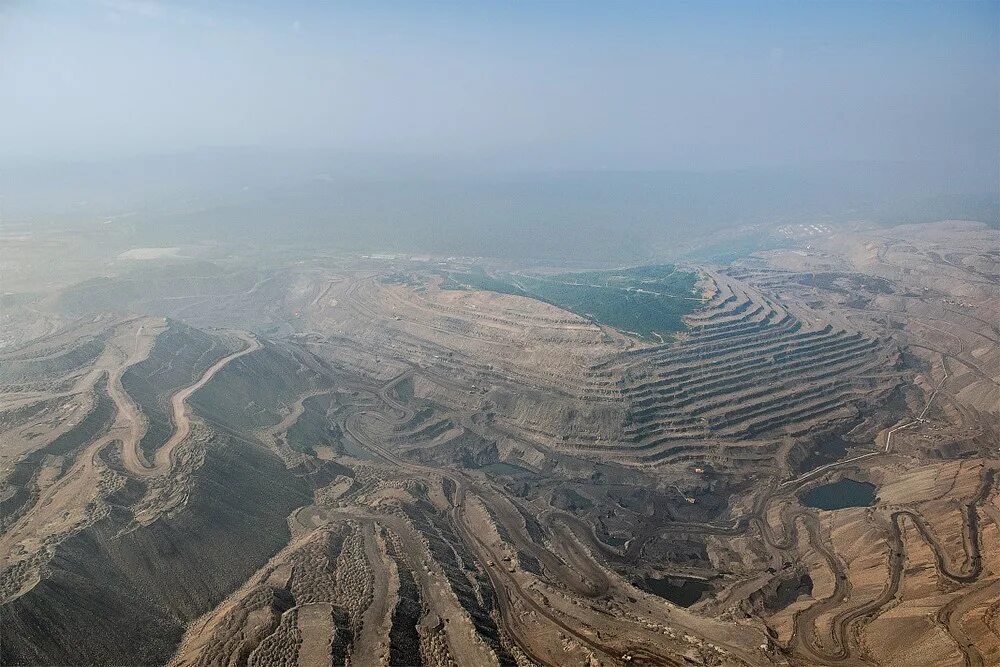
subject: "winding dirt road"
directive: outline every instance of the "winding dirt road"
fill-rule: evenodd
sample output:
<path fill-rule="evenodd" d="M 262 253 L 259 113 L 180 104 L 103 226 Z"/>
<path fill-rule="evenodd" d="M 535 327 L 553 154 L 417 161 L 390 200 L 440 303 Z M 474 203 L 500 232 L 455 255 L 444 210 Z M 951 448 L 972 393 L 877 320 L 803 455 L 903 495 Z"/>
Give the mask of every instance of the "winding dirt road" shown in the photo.
<path fill-rule="evenodd" d="M 432 474 L 450 480 L 455 487 L 450 499 L 452 523 L 462 541 L 469 546 L 485 572 L 497 597 L 498 620 L 510 637 L 529 658 L 540 665 L 552 664 L 536 652 L 515 627 L 524 625 L 523 611 L 533 613 L 532 623 L 547 623 L 599 656 L 604 664 L 615 665 L 630 662 L 634 664 L 667 665 L 681 664 L 676 656 L 663 649 L 653 640 L 636 640 L 628 648 L 629 660 L 622 659 L 623 647 L 605 644 L 599 633 L 594 635 L 580 628 L 573 617 L 563 617 L 561 613 L 538 601 L 536 593 L 525 588 L 522 582 L 504 567 L 490 566 L 489 562 L 501 564 L 503 555 L 495 551 L 465 514 L 468 493 L 474 493 L 478 499 L 493 510 L 516 544 L 523 548 L 531 546 L 529 553 L 542 549 L 519 533 L 521 529 L 514 517 L 504 517 L 505 503 L 500 503 L 491 487 L 458 471 L 437 468 L 404 460 L 381 445 L 362 423 L 364 417 L 398 425 L 412 417 L 412 409 L 395 398 L 391 391 L 398 382 L 411 374 L 406 371 L 386 382 L 376 394 L 382 403 L 396 414 L 389 416 L 381 412 L 365 409 L 348 416 L 341 422 L 345 434 L 377 457 L 403 470 L 420 475 Z M 572 564 L 566 564 L 553 553 L 547 552 L 547 561 L 558 564 L 555 571 L 566 576 L 565 584 L 585 597 L 610 593 L 614 585 L 574 538 L 564 534 L 566 555 Z M 750 647 L 718 642 L 730 651 L 732 657 L 747 656 Z M 747 664 L 754 662 L 747 657 Z"/>
<path fill-rule="evenodd" d="M 261 343 L 251 334 L 240 331 L 237 335 L 248 345 L 243 349 L 230 354 L 220 359 L 205 371 L 199 380 L 175 393 L 171 400 L 172 415 L 171 420 L 175 428 L 167 442 L 156 451 L 152 467 L 145 465 L 144 458 L 138 448 L 140 438 L 134 436 L 122 445 L 122 460 L 127 470 L 135 475 L 145 477 L 164 474 L 170 470 L 172 453 L 189 435 L 191 430 L 191 421 L 188 412 L 187 401 L 193 394 L 203 387 L 221 370 L 236 359 L 261 349 Z"/>
<path fill-rule="evenodd" d="M 858 606 L 845 608 L 834 616 L 829 629 L 833 645 L 828 648 L 817 642 L 816 620 L 825 613 L 842 606 L 850 597 L 850 584 L 843 567 L 823 540 L 814 517 L 804 511 L 794 514 L 795 518 L 805 518 L 811 545 L 826 561 L 835 578 L 835 590 L 830 596 L 797 613 L 794 620 L 794 632 L 788 647 L 809 656 L 820 664 L 865 661 L 851 641 L 855 624 L 874 617 L 897 598 L 903 581 L 907 556 L 903 537 L 904 521 L 909 521 L 934 555 L 936 572 L 942 577 L 961 584 L 975 584 L 982 573 L 981 543 L 978 519 L 978 508 L 988 497 L 994 483 L 995 471 L 987 468 L 983 474 L 976 495 L 963 506 L 963 535 L 966 548 L 965 563 L 954 571 L 950 566 L 947 554 L 923 516 L 913 510 L 896 510 L 888 517 L 885 537 L 888 555 L 887 562 L 888 580 L 880 595 Z M 962 595 L 938 611 L 939 621 L 954 639 L 969 665 L 984 664 L 980 652 L 965 636 L 959 624 L 962 614 L 954 612 L 960 609 L 964 612 L 970 604 Z M 981 590 L 990 584 L 974 588 L 968 595 L 981 595 Z M 790 543 L 774 543 L 780 548 L 792 547 Z"/>
<path fill-rule="evenodd" d="M 62 534 L 88 521 L 87 502 L 81 502 L 81 498 L 90 498 L 96 495 L 100 479 L 100 468 L 97 458 L 102 449 L 116 441 L 131 440 L 134 447 L 145 426 L 141 415 L 127 395 L 115 389 L 121 387 L 121 377 L 128 368 L 147 359 L 156 336 L 162 328 L 162 322 L 151 319 L 126 321 L 108 344 L 104 353 L 93 369 L 95 373 L 108 375 L 107 392 L 115 403 L 116 413 L 114 422 L 108 431 L 88 444 L 77 458 L 70 470 L 49 487 L 42 490 L 38 500 L 24 516 L 0 536 L 0 566 L 8 565 L 34 554 L 53 535 Z"/>

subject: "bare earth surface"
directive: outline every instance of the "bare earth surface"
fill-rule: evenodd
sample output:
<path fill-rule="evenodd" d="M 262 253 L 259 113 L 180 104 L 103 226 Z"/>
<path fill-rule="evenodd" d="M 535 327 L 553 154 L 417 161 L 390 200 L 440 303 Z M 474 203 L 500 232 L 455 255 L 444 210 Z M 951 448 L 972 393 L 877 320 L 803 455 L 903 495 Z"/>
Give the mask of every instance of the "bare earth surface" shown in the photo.
<path fill-rule="evenodd" d="M 997 232 L 975 223 L 952 222 L 906 227 L 835 226 L 791 248 L 761 252 L 726 265 L 684 265 L 698 281 L 678 335 L 641 338 L 535 299 L 468 288 L 468 261 L 311 257 L 300 262 L 229 264 L 179 280 L 130 276 L 141 288 L 124 290 L 117 278 L 57 288 L 4 320 L 0 366 L 0 664 L 345 665 L 991 665 L 1000 663 L 1000 244 Z M 533 269 L 487 265 L 488 277 L 525 281 Z M 604 289 L 592 277 L 564 284 Z M 563 275 L 561 267 L 541 267 L 537 276 Z"/>

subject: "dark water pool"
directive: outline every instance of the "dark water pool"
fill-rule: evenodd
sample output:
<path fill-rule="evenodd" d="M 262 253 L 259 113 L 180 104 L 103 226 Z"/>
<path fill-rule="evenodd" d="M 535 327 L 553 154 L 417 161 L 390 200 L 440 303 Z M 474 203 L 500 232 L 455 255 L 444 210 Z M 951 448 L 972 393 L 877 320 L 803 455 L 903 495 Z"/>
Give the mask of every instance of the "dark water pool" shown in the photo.
<path fill-rule="evenodd" d="M 877 487 L 872 484 L 851 479 L 843 479 L 837 482 L 817 487 L 801 495 L 800 500 L 804 506 L 826 510 L 834 510 L 855 507 L 869 507 L 875 504 Z"/>
<path fill-rule="evenodd" d="M 679 606 L 688 607 L 699 601 L 705 593 L 711 590 L 711 584 L 706 581 L 693 579 L 644 577 L 639 583 L 639 587 L 649 592 L 657 595 Z"/>

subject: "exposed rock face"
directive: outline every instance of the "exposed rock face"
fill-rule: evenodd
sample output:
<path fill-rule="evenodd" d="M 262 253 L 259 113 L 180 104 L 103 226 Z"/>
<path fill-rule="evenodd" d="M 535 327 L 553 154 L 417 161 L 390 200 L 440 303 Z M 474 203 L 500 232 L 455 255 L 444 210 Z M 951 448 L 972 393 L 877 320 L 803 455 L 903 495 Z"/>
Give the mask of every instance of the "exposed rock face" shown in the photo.
<path fill-rule="evenodd" d="M 250 270 L 198 264 L 187 279 L 170 283 L 171 269 L 141 278 L 144 295 L 109 278 L 73 288 L 56 305 L 80 319 L 0 354 L 0 660 L 3 664 L 348 665 L 704 664 L 708 665 L 997 663 L 998 459 L 996 308 L 994 235 L 959 225 L 953 240 L 931 228 L 912 238 L 893 238 L 891 230 L 811 240 L 819 250 L 773 251 L 729 267 L 703 267 L 687 329 L 674 340 L 653 343 L 523 296 L 442 287 L 440 272 L 419 262 L 405 268 L 357 262 Z M 846 479 L 876 492 L 859 506 L 827 511 L 802 505 L 810 490 Z M 117 295 L 149 316 L 96 313 Z"/>
<path fill-rule="evenodd" d="M 162 517 L 148 525 L 134 525 L 126 508 L 112 507 L 104 517 L 58 544 L 53 557 L 42 567 L 41 581 L 26 593 L 4 604 L 4 641 L 1 649 L 4 664 L 162 664 L 170 658 L 188 622 L 209 611 L 288 541 L 287 514 L 308 500 L 304 482 L 287 471 L 278 458 L 250 445 L 218 436 L 206 443 L 203 464 L 191 477 L 189 498 L 182 511 L 173 516 Z"/>

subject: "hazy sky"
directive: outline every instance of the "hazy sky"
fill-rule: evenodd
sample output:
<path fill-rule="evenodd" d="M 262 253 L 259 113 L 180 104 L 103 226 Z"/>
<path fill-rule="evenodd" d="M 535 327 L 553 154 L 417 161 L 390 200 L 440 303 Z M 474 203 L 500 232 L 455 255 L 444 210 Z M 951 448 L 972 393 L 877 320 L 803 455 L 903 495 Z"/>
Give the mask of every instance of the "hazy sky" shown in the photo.
<path fill-rule="evenodd" d="M 1000 152 L 1000 2 L 582 3 L 436 3 L 174 2 L 150 0 L 0 0 L 0 152 L 12 156 L 77 158 L 180 151 L 207 146 L 321 147 L 347 151 L 472 158 L 503 164 L 579 168 L 711 168 L 842 160 L 947 160 L 990 165 Z"/>

